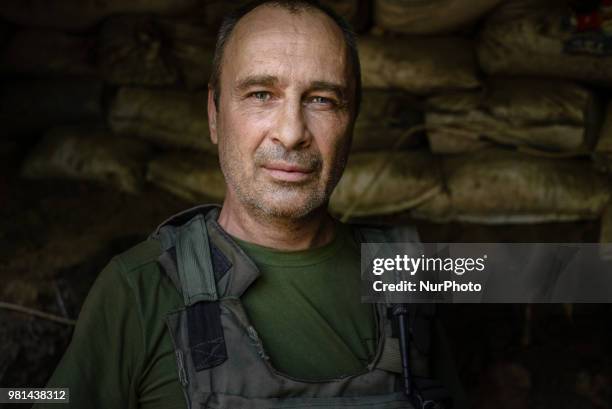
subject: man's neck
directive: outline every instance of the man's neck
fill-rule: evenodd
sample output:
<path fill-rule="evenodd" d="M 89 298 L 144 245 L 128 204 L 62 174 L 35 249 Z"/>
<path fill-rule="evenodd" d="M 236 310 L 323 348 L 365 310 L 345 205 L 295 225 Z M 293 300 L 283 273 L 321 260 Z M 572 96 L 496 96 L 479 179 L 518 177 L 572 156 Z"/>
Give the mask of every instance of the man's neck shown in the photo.
<path fill-rule="evenodd" d="M 306 217 L 298 219 L 278 218 L 262 215 L 260 211 L 236 206 L 225 201 L 219 215 L 218 222 L 230 235 L 251 243 L 280 250 L 295 251 L 319 247 L 331 242 L 335 233 L 335 222 L 325 208 L 317 209 Z"/>

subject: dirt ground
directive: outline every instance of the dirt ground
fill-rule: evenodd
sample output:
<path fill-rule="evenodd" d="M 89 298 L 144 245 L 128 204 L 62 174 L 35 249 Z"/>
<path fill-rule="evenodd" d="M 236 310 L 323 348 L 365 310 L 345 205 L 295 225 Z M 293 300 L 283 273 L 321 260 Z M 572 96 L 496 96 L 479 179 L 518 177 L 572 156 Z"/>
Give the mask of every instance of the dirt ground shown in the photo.
<path fill-rule="evenodd" d="M 24 181 L 17 176 L 22 153 L 17 145 L 4 144 L 0 152 L 0 300 L 38 309 L 69 318 L 75 318 L 93 280 L 111 257 L 143 239 L 166 217 L 192 205 L 150 186 L 138 196 L 121 193 L 94 184 L 62 181 Z M 554 305 L 444 305 L 439 310 L 450 338 L 462 380 L 474 406 L 480 408 L 612 408 L 612 330 L 609 305 L 586 304 L 570 306 Z M 0 383 L 2 387 L 44 385 L 69 342 L 72 328 L 25 314 L 0 309 Z M 381 222 L 416 223 L 423 241 L 462 242 L 596 242 L 600 225 L 595 222 L 493 227 L 455 223 L 437 224 L 411 220 L 405 216 L 379 218 Z"/>

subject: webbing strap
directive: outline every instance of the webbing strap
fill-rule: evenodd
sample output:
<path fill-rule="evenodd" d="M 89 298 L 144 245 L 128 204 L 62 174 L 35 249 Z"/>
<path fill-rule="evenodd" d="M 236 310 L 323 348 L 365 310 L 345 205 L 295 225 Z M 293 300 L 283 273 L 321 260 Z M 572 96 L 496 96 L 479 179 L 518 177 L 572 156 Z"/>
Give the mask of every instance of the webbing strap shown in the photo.
<path fill-rule="evenodd" d="M 202 215 L 198 215 L 177 229 L 176 238 L 176 246 L 178 270 L 185 305 L 188 306 L 200 301 L 214 301 L 218 299 L 216 287 L 215 278 L 210 251 L 209 241 L 204 218 Z"/>
<path fill-rule="evenodd" d="M 376 368 L 391 372 L 398 373 L 402 374 L 401 355 L 399 344 L 399 340 L 396 338 L 386 337 L 384 342 L 383 349 L 380 356 L 378 361 L 375 366 Z"/>

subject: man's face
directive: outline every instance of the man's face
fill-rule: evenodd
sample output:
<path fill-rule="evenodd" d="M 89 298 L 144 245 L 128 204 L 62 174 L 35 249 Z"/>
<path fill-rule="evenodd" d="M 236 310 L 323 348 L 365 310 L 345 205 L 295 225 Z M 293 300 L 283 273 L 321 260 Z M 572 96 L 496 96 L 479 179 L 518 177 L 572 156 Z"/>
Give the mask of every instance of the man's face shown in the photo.
<path fill-rule="evenodd" d="M 302 11 L 294 15 L 279 7 L 262 6 L 249 13 L 236 26 L 225 49 L 221 69 L 219 106 L 215 107 L 209 92 L 209 114 L 212 141 L 219 144 L 220 163 L 228 186 L 226 201 L 238 201 L 240 205 L 260 210 L 269 216 L 285 218 L 300 218 L 325 205 L 343 171 L 349 149 L 353 122 L 354 100 L 354 84 L 347 59 L 347 52 L 340 29 L 325 15 L 317 11 Z"/>

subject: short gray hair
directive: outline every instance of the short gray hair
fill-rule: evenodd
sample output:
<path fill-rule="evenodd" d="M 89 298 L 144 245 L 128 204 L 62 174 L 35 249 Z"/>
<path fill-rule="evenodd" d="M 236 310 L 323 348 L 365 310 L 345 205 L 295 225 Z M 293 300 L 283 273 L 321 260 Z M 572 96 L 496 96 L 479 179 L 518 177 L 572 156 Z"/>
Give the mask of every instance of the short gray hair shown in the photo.
<path fill-rule="evenodd" d="M 224 18 L 220 27 L 217 37 L 213 61 L 212 73 L 210 77 L 209 84 L 213 91 L 215 105 L 219 110 L 220 80 L 223 55 L 226 44 L 237 23 L 248 13 L 258 7 L 264 5 L 283 8 L 292 14 L 296 14 L 305 10 L 318 10 L 331 18 L 342 31 L 344 40 L 348 51 L 348 57 L 355 83 L 355 109 L 354 116 L 356 117 L 360 109 L 362 91 L 360 62 L 358 53 L 356 37 L 350 26 L 345 19 L 340 16 L 328 7 L 314 0 L 256 0 L 248 3 L 238 8 Z"/>

